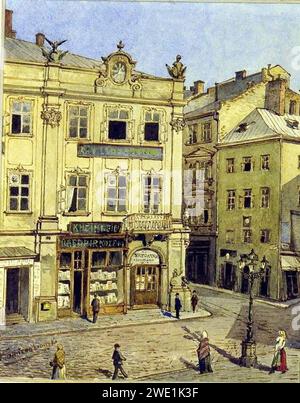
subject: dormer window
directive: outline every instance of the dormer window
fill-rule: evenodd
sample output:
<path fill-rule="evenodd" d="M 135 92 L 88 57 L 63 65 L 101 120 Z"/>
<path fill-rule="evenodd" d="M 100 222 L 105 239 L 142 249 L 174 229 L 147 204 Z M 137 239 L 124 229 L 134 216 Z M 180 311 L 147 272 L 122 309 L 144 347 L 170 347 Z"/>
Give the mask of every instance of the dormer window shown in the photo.
<path fill-rule="evenodd" d="M 298 130 L 299 128 L 299 122 L 297 120 L 287 119 L 286 121 L 287 125 L 289 128 Z"/>

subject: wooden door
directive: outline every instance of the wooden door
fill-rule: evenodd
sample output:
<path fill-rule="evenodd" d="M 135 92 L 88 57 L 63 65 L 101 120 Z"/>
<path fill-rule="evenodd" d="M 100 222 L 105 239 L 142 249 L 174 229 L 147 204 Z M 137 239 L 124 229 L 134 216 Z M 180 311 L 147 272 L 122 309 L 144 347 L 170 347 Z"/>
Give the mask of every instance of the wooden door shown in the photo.
<path fill-rule="evenodd" d="M 159 266 L 149 266 L 145 265 L 143 266 L 135 266 L 133 269 L 133 277 L 134 297 L 133 295 L 135 305 L 158 304 L 159 277 Z"/>

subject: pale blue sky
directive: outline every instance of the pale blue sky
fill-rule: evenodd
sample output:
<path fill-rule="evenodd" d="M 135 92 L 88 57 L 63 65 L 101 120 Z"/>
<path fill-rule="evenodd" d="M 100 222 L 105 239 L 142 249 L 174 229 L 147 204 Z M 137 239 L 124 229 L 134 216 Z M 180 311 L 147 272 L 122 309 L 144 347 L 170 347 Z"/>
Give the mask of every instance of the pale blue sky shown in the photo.
<path fill-rule="evenodd" d="M 292 75 L 292 85 L 295 90 L 300 89 L 300 56 L 298 64 L 292 52 L 300 55 L 300 4 L 289 5 L 186 3 L 129 2 L 53 0 L 6 0 L 6 7 L 14 10 L 14 26 L 18 38 L 33 41 L 35 33 L 39 31 L 44 32 L 49 39 L 69 39 L 64 48 L 75 53 L 95 58 L 107 55 L 116 49 L 116 44 L 121 38 L 126 45 L 125 50 L 131 54 L 138 63 L 136 69 L 153 74 L 167 76 L 165 65 L 173 62 L 177 53 L 181 54 L 187 67 L 187 86 L 197 79 L 201 79 L 210 84 L 232 77 L 235 71 L 245 69 L 251 73 L 259 70 L 269 63 L 283 65 Z"/>

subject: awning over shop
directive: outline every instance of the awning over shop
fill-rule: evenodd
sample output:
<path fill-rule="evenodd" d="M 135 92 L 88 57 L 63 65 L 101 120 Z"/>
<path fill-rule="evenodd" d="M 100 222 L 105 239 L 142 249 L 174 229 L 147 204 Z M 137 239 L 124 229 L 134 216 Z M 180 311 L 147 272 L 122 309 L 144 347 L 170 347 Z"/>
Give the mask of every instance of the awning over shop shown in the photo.
<path fill-rule="evenodd" d="M 38 255 L 26 247 L 0 247 L 0 259 L 25 259 L 29 259 L 29 258 L 33 259 Z"/>
<path fill-rule="evenodd" d="M 281 266 L 283 271 L 300 271 L 300 258 L 293 256 L 285 255 L 287 256 L 281 256 Z"/>

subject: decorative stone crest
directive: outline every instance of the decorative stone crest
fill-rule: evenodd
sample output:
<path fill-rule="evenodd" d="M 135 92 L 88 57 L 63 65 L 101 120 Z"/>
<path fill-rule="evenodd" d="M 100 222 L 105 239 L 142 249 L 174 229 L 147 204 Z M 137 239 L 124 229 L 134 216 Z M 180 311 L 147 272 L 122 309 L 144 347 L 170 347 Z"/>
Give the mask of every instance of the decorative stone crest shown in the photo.
<path fill-rule="evenodd" d="M 181 61 L 181 56 L 179 55 L 177 55 L 175 61 L 171 68 L 167 63 L 166 66 L 169 74 L 172 78 L 180 80 L 184 80 L 185 78 L 186 65 L 185 68 Z"/>
<path fill-rule="evenodd" d="M 45 37 L 45 39 L 51 47 L 51 49 L 47 49 L 43 47 L 41 48 L 43 56 L 45 57 L 48 62 L 51 62 L 56 63 L 60 62 L 63 58 L 68 52 L 69 51 L 61 51 L 57 48 L 68 40 L 58 41 L 51 41 Z"/>
<path fill-rule="evenodd" d="M 43 119 L 44 123 L 45 124 L 49 125 L 53 128 L 59 125 L 62 118 L 62 114 L 57 108 L 51 107 L 45 107 L 43 111 L 41 113 L 41 118 Z"/>
<path fill-rule="evenodd" d="M 184 119 L 182 118 L 173 118 L 170 124 L 173 130 L 176 130 L 174 131 L 178 132 L 182 130 L 183 130 L 186 125 L 186 123 Z"/>

